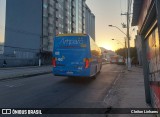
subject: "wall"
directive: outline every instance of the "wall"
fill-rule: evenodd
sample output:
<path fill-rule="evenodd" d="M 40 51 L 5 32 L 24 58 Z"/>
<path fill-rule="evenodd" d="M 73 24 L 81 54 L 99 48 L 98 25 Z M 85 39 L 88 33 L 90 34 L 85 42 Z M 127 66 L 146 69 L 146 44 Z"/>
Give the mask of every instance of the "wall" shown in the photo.
<path fill-rule="evenodd" d="M 42 29 L 42 1 L 38 0 L 7 0 L 6 3 L 6 24 L 5 39 L 5 43 L 4 54 L 11 55 L 15 54 L 15 50 L 18 54 L 18 52 L 22 52 L 24 55 L 24 48 L 26 51 L 30 51 L 31 50 L 35 52 L 39 52 L 41 39 Z"/>
<path fill-rule="evenodd" d="M 135 44 L 137 51 L 138 59 L 139 65 L 142 65 L 142 49 L 141 38 L 138 34 L 136 37 Z"/>

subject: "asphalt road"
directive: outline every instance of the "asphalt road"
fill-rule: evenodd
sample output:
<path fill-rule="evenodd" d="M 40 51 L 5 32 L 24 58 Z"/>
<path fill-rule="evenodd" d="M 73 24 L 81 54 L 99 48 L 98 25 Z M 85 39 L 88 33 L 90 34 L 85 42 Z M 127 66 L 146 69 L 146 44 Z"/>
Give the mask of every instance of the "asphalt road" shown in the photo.
<path fill-rule="evenodd" d="M 111 64 L 105 64 L 107 65 L 103 65 L 101 72 L 97 77 L 95 80 L 82 78 L 83 79 L 75 78 L 76 79 L 71 78 L 54 76 L 53 74 L 49 74 L 31 77 L 23 79 L 16 79 L 12 80 L 0 81 L 0 107 L 3 108 L 63 108 L 61 107 L 68 108 L 88 108 L 106 107 L 110 106 L 108 105 L 104 102 L 104 100 L 107 95 L 107 94 L 113 83 L 119 75 L 123 69 L 124 66 Z"/>

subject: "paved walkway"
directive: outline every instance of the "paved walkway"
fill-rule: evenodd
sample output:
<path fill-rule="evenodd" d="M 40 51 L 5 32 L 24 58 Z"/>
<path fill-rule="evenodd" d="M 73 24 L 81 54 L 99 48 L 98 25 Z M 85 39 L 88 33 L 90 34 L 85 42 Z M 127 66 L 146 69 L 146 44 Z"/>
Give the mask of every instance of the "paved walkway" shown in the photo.
<path fill-rule="evenodd" d="M 135 108 L 151 108 L 146 104 L 145 99 L 144 82 L 143 75 L 143 71 L 141 67 L 132 67 L 132 71 L 124 70 L 124 72 L 119 77 L 112 88 L 109 92 L 109 95 L 106 97 L 105 102 L 113 108 L 128 108 L 126 109 Z M 122 115 L 124 114 L 116 115 L 112 114 L 114 115 L 109 115 L 109 117 L 155 117 L 155 115 L 149 114 L 128 114 Z"/>
<path fill-rule="evenodd" d="M 6 68 L 0 68 L 0 80 L 5 79 L 15 78 L 20 77 L 25 77 L 37 75 L 42 74 L 51 73 L 52 69 L 52 66 L 40 66 L 42 67 L 36 66 L 29 66 L 27 67 L 22 67 Z"/>

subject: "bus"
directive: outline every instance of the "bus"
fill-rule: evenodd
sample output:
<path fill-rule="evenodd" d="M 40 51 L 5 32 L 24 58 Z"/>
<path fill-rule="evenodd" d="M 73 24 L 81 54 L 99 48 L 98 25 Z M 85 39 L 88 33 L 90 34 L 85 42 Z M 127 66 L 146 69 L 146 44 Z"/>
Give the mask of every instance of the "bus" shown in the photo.
<path fill-rule="evenodd" d="M 111 59 L 110 63 L 113 64 L 119 63 L 118 62 L 118 56 L 112 56 Z"/>
<path fill-rule="evenodd" d="M 90 36 L 86 34 L 58 34 L 54 39 L 53 56 L 52 60 L 53 70 L 53 74 L 56 76 L 69 76 L 84 77 L 88 77 L 95 78 L 97 73 L 99 73 L 102 67 L 102 58 L 101 49 L 98 47 Z"/>

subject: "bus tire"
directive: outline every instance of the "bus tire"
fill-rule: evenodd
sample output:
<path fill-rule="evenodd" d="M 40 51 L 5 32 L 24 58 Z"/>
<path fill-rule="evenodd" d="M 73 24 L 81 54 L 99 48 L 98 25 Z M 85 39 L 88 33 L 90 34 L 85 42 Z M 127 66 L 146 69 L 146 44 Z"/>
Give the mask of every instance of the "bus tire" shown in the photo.
<path fill-rule="evenodd" d="M 72 76 L 68 76 L 68 79 L 74 79 L 76 77 Z"/>
<path fill-rule="evenodd" d="M 98 74 L 101 72 L 102 66 L 101 64 L 99 71 L 98 70 Z"/>
<path fill-rule="evenodd" d="M 96 75 L 95 75 L 90 78 L 94 80 L 96 79 Z"/>
<path fill-rule="evenodd" d="M 97 67 L 96 65 L 95 74 L 95 75 L 90 78 L 95 79 L 96 79 L 97 74 L 98 72 L 97 71 Z"/>

